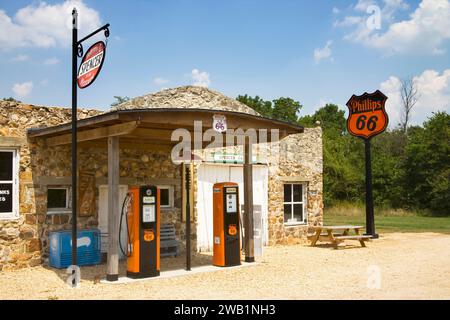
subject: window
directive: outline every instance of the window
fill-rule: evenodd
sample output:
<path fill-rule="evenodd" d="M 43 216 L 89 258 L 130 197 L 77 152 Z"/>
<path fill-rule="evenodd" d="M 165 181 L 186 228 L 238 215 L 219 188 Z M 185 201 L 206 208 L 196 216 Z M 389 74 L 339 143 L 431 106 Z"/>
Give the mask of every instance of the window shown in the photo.
<path fill-rule="evenodd" d="M 71 209 L 70 198 L 69 199 L 70 191 L 70 187 L 48 187 L 47 194 L 47 207 L 48 213 L 65 213 Z"/>
<path fill-rule="evenodd" d="M 284 222 L 287 224 L 307 224 L 306 205 L 306 184 L 284 184 Z"/>
<path fill-rule="evenodd" d="M 13 219 L 18 218 L 18 154 L 16 150 L 6 150 L 0 149 L 0 219 Z"/>
<path fill-rule="evenodd" d="M 160 191 L 160 207 L 163 208 L 170 208 L 174 206 L 174 200 L 173 202 L 174 196 L 174 191 L 173 186 L 158 186 L 158 187 Z"/>

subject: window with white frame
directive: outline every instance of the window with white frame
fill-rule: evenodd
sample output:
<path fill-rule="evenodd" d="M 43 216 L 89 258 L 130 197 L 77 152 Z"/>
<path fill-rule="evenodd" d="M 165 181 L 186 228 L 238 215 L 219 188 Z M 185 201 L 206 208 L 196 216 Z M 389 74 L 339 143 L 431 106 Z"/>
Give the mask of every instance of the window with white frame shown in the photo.
<path fill-rule="evenodd" d="M 49 186 L 47 189 L 47 212 L 51 214 L 52 213 L 64 213 L 69 212 L 71 208 L 71 204 L 70 197 L 71 191 L 70 193 L 71 187 L 57 187 Z"/>
<path fill-rule="evenodd" d="M 306 184 L 298 183 L 285 183 L 284 186 L 284 221 L 286 225 L 293 224 L 307 224 L 306 203 Z"/>
<path fill-rule="evenodd" d="M 158 186 L 158 187 L 160 191 L 160 207 L 163 208 L 172 208 L 174 205 L 174 190 L 173 186 Z"/>
<path fill-rule="evenodd" d="M 18 208 L 18 154 L 17 150 L 10 150 L 0 149 L 0 219 L 13 219 L 18 218 L 19 215 Z"/>

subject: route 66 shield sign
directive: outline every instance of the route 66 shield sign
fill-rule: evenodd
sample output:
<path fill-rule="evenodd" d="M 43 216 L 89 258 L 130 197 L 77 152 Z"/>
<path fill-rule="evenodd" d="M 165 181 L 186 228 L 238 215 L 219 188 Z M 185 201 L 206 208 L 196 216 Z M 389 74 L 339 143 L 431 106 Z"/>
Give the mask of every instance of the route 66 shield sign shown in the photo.
<path fill-rule="evenodd" d="M 217 132 L 222 133 L 227 131 L 227 124 L 226 117 L 223 115 L 214 115 L 213 118 L 213 129 Z"/>
<path fill-rule="evenodd" d="M 389 120 L 385 108 L 385 104 L 388 98 L 380 91 L 378 90 L 370 94 L 367 92 L 360 96 L 353 95 L 346 104 L 349 109 L 349 115 L 347 121 L 347 128 L 349 133 L 353 135 L 364 139 L 368 139 L 381 133 L 384 132 L 388 125 Z"/>

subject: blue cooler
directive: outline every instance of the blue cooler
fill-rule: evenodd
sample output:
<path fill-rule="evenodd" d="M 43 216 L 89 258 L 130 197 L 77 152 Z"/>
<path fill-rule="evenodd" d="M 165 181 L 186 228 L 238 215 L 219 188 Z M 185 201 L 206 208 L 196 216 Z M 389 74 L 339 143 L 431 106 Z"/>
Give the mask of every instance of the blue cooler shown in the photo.
<path fill-rule="evenodd" d="M 80 230 L 77 234 L 77 261 L 79 266 L 93 265 L 100 264 L 101 258 L 101 248 L 100 229 L 90 229 L 88 230 Z M 50 253 L 49 262 L 50 266 L 57 268 L 66 268 L 72 264 L 72 231 L 67 231 L 49 232 Z"/>

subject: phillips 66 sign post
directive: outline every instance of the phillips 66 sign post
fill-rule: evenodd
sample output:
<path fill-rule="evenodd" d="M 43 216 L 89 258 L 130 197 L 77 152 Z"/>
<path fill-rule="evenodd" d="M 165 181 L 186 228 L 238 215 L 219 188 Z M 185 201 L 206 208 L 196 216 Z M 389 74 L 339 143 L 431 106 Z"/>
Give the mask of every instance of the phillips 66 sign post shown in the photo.
<path fill-rule="evenodd" d="M 365 160 L 366 182 L 366 234 L 370 235 L 374 238 L 378 237 L 375 231 L 373 200 L 372 189 L 372 179 L 371 156 L 370 142 L 371 138 L 385 131 L 388 125 L 389 120 L 385 108 L 385 104 L 388 98 L 378 90 L 373 93 L 365 93 L 359 96 L 353 95 L 347 103 L 349 114 L 347 121 L 347 130 L 352 135 L 363 139 L 365 143 Z"/>
<path fill-rule="evenodd" d="M 384 132 L 388 125 L 388 116 L 385 110 L 385 105 L 387 98 L 383 93 L 378 90 L 371 94 L 365 93 L 360 96 L 353 95 L 347 103 L 347 107 L 349 108 L 349 116 L 347 122 L 347 128 L 350 134 L 364 139 L 368 139 L 381 133 Z"/>

